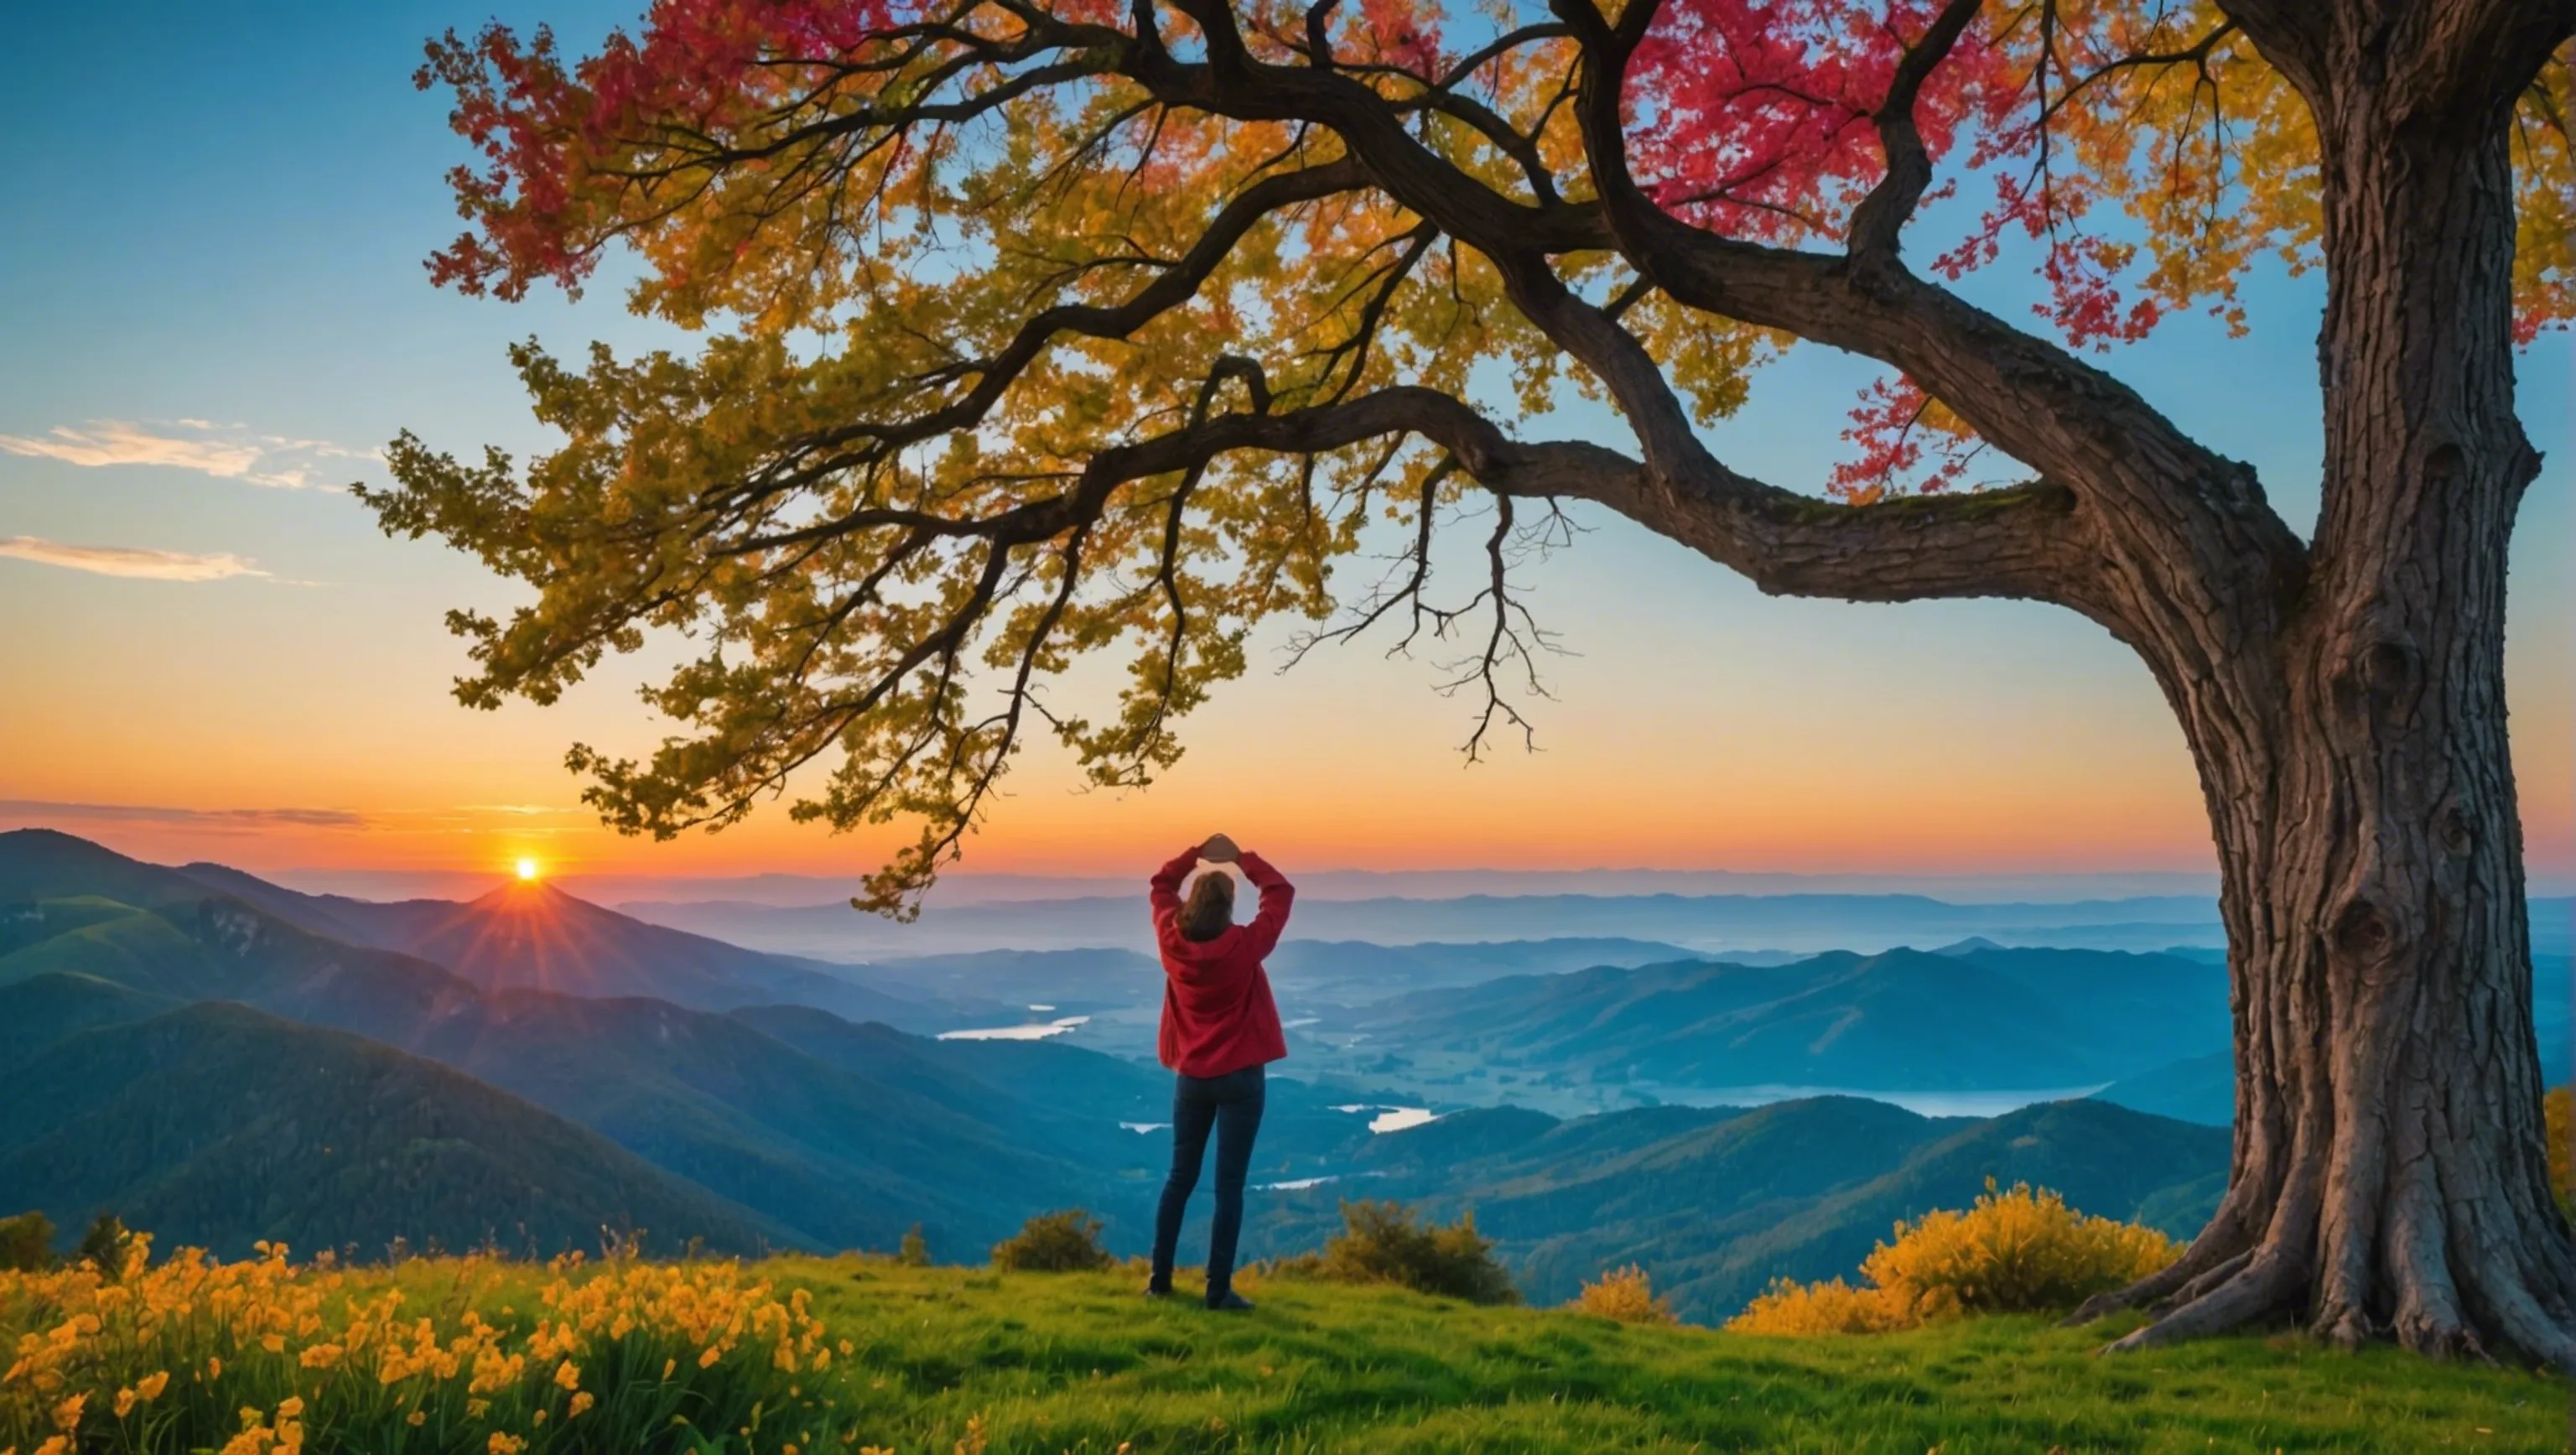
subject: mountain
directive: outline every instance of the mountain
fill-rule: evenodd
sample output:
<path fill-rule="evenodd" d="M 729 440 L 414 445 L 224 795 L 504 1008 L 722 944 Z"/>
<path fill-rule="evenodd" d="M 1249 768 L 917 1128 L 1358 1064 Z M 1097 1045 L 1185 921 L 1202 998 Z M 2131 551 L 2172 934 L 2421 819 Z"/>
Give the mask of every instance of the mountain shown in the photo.
<path fill-rule="evenodd" d="M 1043 1100 L 985 1107 L 985 1121 L 908 1086 L 813 1057 L 730 1016 L 641 997 L 588 998 L 525 990 L 489 991 L 437 965 L 393 950 L 355 946 L 310 932 L 189 878 L 81 848 L 61 856 L 79 872 L 31 868 L 16 836 L 0 836 L 0 895 L 33 883 L 78 897 L 0 908 L 0 986 L 67 969 L 174 1001 L 232 1000 L 302 1023 L 350 1032 L 454 1068 L 596 1132 L 664 1169 L 769 1218 L 797 1240 L 825 1246 L 889 1246 L 916 1221 L 946 1247 L 986 1243 L 1015 1229 L 1033 1205 L 1091 1204 L 1130 1230 L 1143 1219 L 1141 1183 L 1160 1155 L 1146 1140 L 1105 1121 L 1084 1137 L 1028 1135 L 1047 1116 Z M 113 902 L 91 891 L 109 885 L 152 901 L 154 908 Z"/>
<path fill-rule="evenodd" d="M 1302 999 L 1364 1005 L 1409 990 L 1465 986 L 1517 975 L 1562 973 L 1602 966 L 1631 966 L 1699 959 L 1681 946 L 1614 936 L 1454 943 L 1441 942 L 1383 945 L 1354 940 L 1293 939 L 1281 943 L 1266 964 L 1281 993 Z"/>
<path fill-rule="evenodd" d="M 749 1253 L 799 1240 L 785 1228 L 659 1170 L 595 1134 L 450 1069 L 350 1034 L 303 1026 L 235 1004 L 208 1002 L 176 1006 L 100 981 L 50 973 L 0 989 L 0 1208 L 42 1210 L 67 1232 L 108 1211 L 164 1239 L 238 1257 L 263 1237 L 314 1250 L 353 1245 L 372 1253 L 393 1239 L 459 1249 L 491 1242 L 525 1253 L 597 1248 L 603 1229 L 649 1233 L 653 1245 L 673 1251 L 695 1237 L 717 1251 Z"/>
<path fill-rule="evenodd" d="M 1774 1278 L 1847 1276 L 1897 1219 L 1970 1203 L 1990 1178 L 2055 1188 L 2085 1212 L 2148 1220 L 2182 1236 L 2199 1231 L 2226 1180 L 2229 1134 L 2088 1101 L 2045 1103 L 1993 1119 L 1925 1118 L 1878 1101 L 1825 1096 L 1752 1109 L 1656 1107 L 1561 1121 L 1519 1108 L 1466 1112 L 1374 1139 L 1336 1180 L 1311 1189 L 1274 1192 L 1257 1208 L 1246 1237 L 1265 1253 L 1312 1248 L 1337 1225 L 1340 1197 L 1399 1197 L 1444 1220 L 1471 1208 L 1532 1303 L 1560 1303 L 1603 1268 L 1640 1261 L 1688 1317 L 1712 1321 L 1732 1313 Z"/>
<path fill-rule="evenodd" d="M 444 967 L 485 989 L 536 989 L 580 996 L 647 996 L 706 1010 L 785 1002 L 817 1005 L 852 1019 L 877 1019 L 909 1029 L 936 1031 L 961 1023 L 955 1010 L 861 986 L 825 965 L 760 952 L 641 921 L 574 897 L 546 884 L 511 883 L 469 901 L 419 900 L 386 903 L 300 894 L 222 865 L 190 864 L 180 874 L 313 933 L 356 945 L 399 951 Z"/>
<path fill-rule="evenodd" d="M 2233 1055 L 2229 1050 L 2176 1061 L 2119 1081 L 2094 1094 L 2093 1098 L 2139 1111 L 2190 1122 L 2221 1126 L 2232 1125 L 2235 1105 Z"/>
<path fill-rule="evenodd" d="M 1937 953 L 1900 949 L 1869 956 L 1837 952 L 1780 966 L 1695 962 L 1511 978 L 1479 986 L 1419 992 L 1325 1021 L 1325 1028 L 1365 1037 L 1369 1051 L 1417 1059 L 1430 1052 L 1490 1065 L 1548 1068 L 1556 1075 L 1652 1088 L 1830 1087 L 1856 1090 L 2023 1089 L 2091 1085 L 2227 1041 L 2225 969 L 2183 958 L 2081 951 L 1989 950 Z"/>

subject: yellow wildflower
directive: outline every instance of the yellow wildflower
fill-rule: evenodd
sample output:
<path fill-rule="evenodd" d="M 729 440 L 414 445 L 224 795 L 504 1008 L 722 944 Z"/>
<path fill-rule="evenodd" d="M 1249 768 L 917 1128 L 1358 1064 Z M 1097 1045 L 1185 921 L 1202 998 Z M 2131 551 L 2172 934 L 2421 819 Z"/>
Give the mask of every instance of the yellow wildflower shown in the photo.
<path fill-rule="evenodd" d="M 130 1414 L 136 1403 L 136 1391 L 131 1388 L 121 1388 L 115 1396 L 113 1411 L 115 1417 L 121 1420 Z"/>
<path fill-rule="evenodd" d="M 676 1359 L 667 1359 L 662 1374 L 662 1378 L 666 1381 L 671 1378 L 676 1368 Z"/>
<path fill-rule="evenodd" d="M 547 1420 L 549 1412 L 543 1408 L 538 1408 L 532 1416 L 532 1424 L 541 1425 Z"/>
<path fill-rule="evenodd" d="M 342 1345 L 329 1343 L 322 1343 L 307 1347 L 299 1354 L 299 1366 L 309 1369 L 329 1369 L 335 1366 L 346 1352 Z"/>
<path fill-rule="evenodd" d="M 710 1346 L 703 1351 L 698 1361 L 698 1367 L 702 1369 L 711 1367 L 720 1360 L 722 1353 L 721 1347 L 715 1346 Z"/>
<path fill-rule="evenodd" d="M 594 1404 L 594 1397 L 589 1391 L 579 1391 L 574 1394 L 568 1409 L 568 1418 L 578 1417 Z"/>
<path fill-rule="evenodd" d="M 407 1424 L 416 1428 L 425 1424 L 426 1415 L 424 1410 L 415 1409 L 407 1417 Z"/>
<path fill-rule="evenodd" d="M 525 1447 L 525 1440 L 495 1430 L 491 1435 L 487 1444 L 488 1455 L 516 1455 Z"/>
<path fill-rule="evenodd" d="M 139 1399 L 147 1402 L 158 1398 L 166 1388 L 170 1376 L 167 1371 L 158 1371 L 138 1382 L 134 1389 Z"/>
<path fill-rule="evenodd" d="M 220 1357 L 210 1356 L 207 1362 L 206 1379 L 210 1381 L 220 1378 L 223 1367 Z"/>
<path fill-rule="evenodd" d="M 290 1396 L 278 1405 L 277 1414 L 282 1419 L 292 1419 L 300 1416 L 305 1407 L 305 1403 L 300 1396 Z"/>
<path fill-rule="evenodd" d="M 48 1439 L 36 1449 L 35 1455 L 71 1455 L 73 1448 L 71 1441 L 65 1436 L 58 1435 Z"/>
<path fill-rule="evenodd" d="M 580 1372 L 577 1366 L 568 1360 L 559 1365 L 554 1377 L 554 1382 L 560 1387 L 566 1390 L 573 1390 L 579 1387 Z"/>
<path fill-rule="evenodd" d="M 52 1413 L 53 1420 L 58 1429 L 68 1433 L 76 1430 L 84 1412 L 87 1394 L 74 1394 L 56 1405 Z"/>
<path fill-rule="evenodd" d="M 283 1354 L 285 1346 L 285 1341 L 282 1335 L 275 1333 L 264 1335 L 261 1341 L 262 1346 L 269 1354 Z"/>

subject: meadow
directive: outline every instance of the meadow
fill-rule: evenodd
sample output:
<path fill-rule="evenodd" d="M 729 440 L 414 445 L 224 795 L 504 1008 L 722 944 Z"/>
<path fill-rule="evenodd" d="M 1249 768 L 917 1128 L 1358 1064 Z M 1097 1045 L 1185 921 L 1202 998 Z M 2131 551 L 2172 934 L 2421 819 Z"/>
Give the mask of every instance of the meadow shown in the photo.
<path fill-rule="evenodd" d="M 2093 1353 L 2119 1323 L 2070 1332 L 2029 1316 L 1974 1317 L 1886 1335 L 1789 1338 L 1615 1321 L 1563 1310 L 1475 1306 L 1398 1289 L 1247 1276 L 1255 1314 L 1214 1316 L 1183 1299 L 1146 1302 L 1133 1268 L 1074 1274 L 1010 1273 L 853 1257 L 683 1264 L 415 1259 L 390 1267 L 339 1269 L 266 1260 L 212 1267 L 181 1257 L 108 1285 L 88 1272 L 0 1276 L 0 1344 L 16 1362 L 0 1384 L 0 1451 L 357 1450 L 543 1455 L 548 1450 L 1047 1452 L 1779 1451 L 1812 1455 L 2403 1451 L 2559 1452 L 2569 1448 L 2564 1382 L 2492 1364 L 2434 1364 L 2389 1348 L 2341 1354 L 2292 1335 L 2234 1338 L 2109 1359 Z"/>

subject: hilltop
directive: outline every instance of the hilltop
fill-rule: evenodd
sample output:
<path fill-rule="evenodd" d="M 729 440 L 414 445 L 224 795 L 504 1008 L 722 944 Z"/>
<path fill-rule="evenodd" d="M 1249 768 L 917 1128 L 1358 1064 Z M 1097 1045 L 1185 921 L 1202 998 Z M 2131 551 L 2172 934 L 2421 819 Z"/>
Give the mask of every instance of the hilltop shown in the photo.
<path fill-rule="evenodd" d="M 775 1406 L 755 1448 L 774 1449 L 809 1425 L 910 1455 L 964 1448 L 993 1455 L 1288 1451 L 1303 1455 L 1558 1455 L 1562 1452 L 1762 1452 L 1766 1455 L 2039 1455 L 2476 1451 L 2483 1455 L 2536 1455 L 2565 1449 L 2565 1382 L 2492 1365 L 2435 1363 L 2383 1346 L 2352 1354 L 2323 1350 L 2296 1336 L 2229 1338 L 2108 1360 L 2093 1353 L 2117 1325 L 2063 1332 L 2030 1318 L 1980 1319 L 1876 1338 L 1774 1339 L 1689 1328 L 1631 1326 L 1557 1310 L 1473 1307 L 1389 1288 L 1246 1278 L 1259 1310 L 1236 1318 L 1137 1297 L 1133 1268 L 1083 1276 L 901 1267 L 884 1260 L 790 1258 L 750 1265 L 745 1273 L 787 1295 L 802 1288 L 838 1357 L 799 1376 L 795 1407 Z M 547 1270 L 485 1265 L 474 1301 L 487 1317 L 524 1328 Z M 352 1274 L 352 1295 L 378 1282 L 411 1289 L 429 1309 L 460 1281 L 452 1264 L 424 1262 Z M 650 1364 L 595 1347 L 582 1359 L 584 1384 L 614 1406 L 622 1379 L 650 1386 Z M 469 1427 L 436 1448 L 481 1450 L 483 1434 Z M 0 1340 L 24 1333 L 0 1302 Z"/>
<path fill-rule="evenodd" d="M 2434 1364 L 2385 1346 L 2343 1355 L 2292 1337 L 2227 1339 L 2109 1360 L 2094 1355 L 2115 1324 L 2063 1332 L 2034 1319 L 1986 1319 L 1877 1338 L 1777 1339 L 1693 1329 L 1626 1326 L 1563 1311 L 1473 1307 L 1393 1289 L 1253 1279 L 1259 1311 L 1236 1320 L 1136 1298 L 1132 1274 L 1028 1275 L 792 1260 L 764 1266 L 815 1291 L 815 1313 L 858 1349 L 831 1397 L 855 1401 L 861 1438 L 904 1451 L 946 1451 L 980 1415 L 994 1452 L 1234 1451 L 1405 1452 L 1760 1451 L 1767 1455 L 2038 1455 L 2039 1451 L 2206 1455 L 2212 1450 L 2561 1452 L 2566 1446 L 2565 1382 L 2491 1366 Z"/>

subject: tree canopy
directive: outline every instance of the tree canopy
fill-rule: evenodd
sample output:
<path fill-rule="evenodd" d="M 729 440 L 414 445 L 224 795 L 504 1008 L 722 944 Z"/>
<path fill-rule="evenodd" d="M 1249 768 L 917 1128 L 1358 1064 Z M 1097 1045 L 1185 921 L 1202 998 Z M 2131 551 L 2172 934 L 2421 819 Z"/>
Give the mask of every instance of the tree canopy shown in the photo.
<path fill-rule="evenodd" d="M 1561 501 L 1594 501 L 1693 546 L 1771 590 L 1873 600 L 1991 594 L 2055 601 L 2119 626 L 2077 515 L 2115 452 L 2178 460 L 2216 517 L 2244 570 L 2296 573 L 2306 550 L 2239 467 L 2185 438 L 2086 358 L 2201 308 L 2243 328 L 2242 281 L 2261 258 L 2309 268 L 2324 246 L 2312 66 L 2296 6 L 2175 0 L 1651 0 L 1449 5 L 1434 1 L 658 0 L 640 27 L 576 61 L 548 34 L 497 27 L 433 41 L 419 84 L 447 90 L 477 161 L 452 177 L 468 231 L 430 261 L 436 281 L 473 295 L 578 288 L 614 255 L 632 257 L 631 308 L 705 334 L 695 353 L 513 353 L 539 416 L 564 442 L 536 460 L 452 458 L 407 435 L 392 450 L 396 489 L 367 494 L 389 531 L 442 534 L 537 593 L 508 619 L 453 614 L 477 662 L 464 701 L 547 700 L 654 629 L 686 629 L 703 650 L 647 695 L 682 731 L 640 763 L 575 747 L 590 799 L 616 827 L 659 835 L 735 820 L 813 763 L 830 772 L 791 812 L 839 826 L 917 818 L 921 838 L 869 884 L 873 907 L 899 909 L 951 858 L 1022 743 L 1052 732 L 1101 785 L 1142 785 L 1179 756 L 1175 722 L 1246 666 L 1247 632 L 1274 615 L 1302 620 L 1301 644 L 1370 632 L 1426 647 L 1482 708 L 1469 751 L 1524 728 L 1514 688 L 1543 639 L 1512 590 L 1512 562 L 1562 526 Z M 2576 314 L 2576 62 L 2558 6 L 2498 3 L 2410 11 L 2478 34 L 2388 36 L 2392 81 L 2433 125 L 2458 107 L 2509 106 L 2518 219 L 2512 328 L 2523 342 Z M 1758 482 L 1712 456 L 1699 429 L 1743 407 L 1752 370 L 1803 341 L 1860 353 L 1886 369 L 1848 423 L 1848 460 L 1827 480 Z M 2046 301 L 2018 326 L 1969 306 L 1950 286 L 1976 269 L 2037 258 Z M 1524 437 L 1569 392 L 1607 400 L 1632 442 Z M 1047 681 L 1093 652 L 1124 662 L 1115 702 L 1059 701 Z M 1472 531 L 1487 562 L 1461 585 L 1431 579 L 1435 539 Z M 1905 237 L 1930 198 L 1950 233 Z"/>

